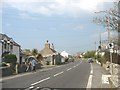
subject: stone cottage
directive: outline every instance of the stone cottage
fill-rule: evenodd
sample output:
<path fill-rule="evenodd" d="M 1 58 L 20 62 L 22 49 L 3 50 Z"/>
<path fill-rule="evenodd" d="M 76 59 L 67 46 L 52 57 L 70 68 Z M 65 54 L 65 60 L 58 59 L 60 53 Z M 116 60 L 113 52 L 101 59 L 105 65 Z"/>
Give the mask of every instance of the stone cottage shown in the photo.
<path fill-rule="evenodd" d="M 60 63 L 61 59 L 60 53 L 59 55 L 58 53 L 54 48 L 54 47 L 53 43 L 51 47 L 50 44 L 48 40 L 45 42 L 45 45 L 43 49 L 39 52 L 43 57 L 45 62 L 47 63 L 45 64 L 51 65 L 55 65 L 59 63 Z"/>

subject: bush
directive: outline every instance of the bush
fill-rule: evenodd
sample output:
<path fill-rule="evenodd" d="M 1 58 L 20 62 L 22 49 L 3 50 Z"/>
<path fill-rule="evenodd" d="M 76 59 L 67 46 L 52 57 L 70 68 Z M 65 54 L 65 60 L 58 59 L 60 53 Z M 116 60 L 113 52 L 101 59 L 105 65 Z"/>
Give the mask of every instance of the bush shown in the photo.
<path fill-rule="evenodd" d="M 0 62 L 0 67 L 3 67 L 7 66 L 7 63 L 3 62 L 1 64 Z"/>
<path fill-rule="evenodd" d="M 3 62 L 8 63 L 16 64 L 17 60 L 17 59 L 16 55 L 12 54 L 8 54 L 4 56 Z"/>
<path fill-rule="evenodd" d="M 95 58 L 95 51 L 89 51 L 85 53 L 84 58 Z"/>

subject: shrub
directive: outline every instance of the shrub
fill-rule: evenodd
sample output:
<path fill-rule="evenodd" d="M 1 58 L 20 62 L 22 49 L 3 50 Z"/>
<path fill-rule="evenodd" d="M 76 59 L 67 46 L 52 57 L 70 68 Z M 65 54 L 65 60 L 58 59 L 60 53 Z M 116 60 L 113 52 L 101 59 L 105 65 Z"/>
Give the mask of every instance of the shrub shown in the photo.
<path fill-rule="evenodd" d="M 8 63 L 16 64 L 17 60 L 17 59 L 16 55 L 12 54 L 8 54 L 4 56 L 3 62 Z"/>
<path fill-rule="evenodd" d="M 85 53 L 84 58 L 94 58 L 95 56 L 95 51 L 89 51 Z"/>
<path fill-rule="evenodd" d="M 0 63 L 0 67 L 4 67 L 8 65 L 6 64 L 8 63 L 2 62 Z"/>

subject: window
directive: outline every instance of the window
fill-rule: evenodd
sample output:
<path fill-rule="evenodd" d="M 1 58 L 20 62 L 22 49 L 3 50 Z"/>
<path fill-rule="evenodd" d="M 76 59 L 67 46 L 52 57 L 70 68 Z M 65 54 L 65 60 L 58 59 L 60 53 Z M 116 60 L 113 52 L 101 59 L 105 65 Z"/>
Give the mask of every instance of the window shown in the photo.
<path fill-rule="evenodd" d="M 5 42 L 4 47 L 4 49 L 7 49 L 7 44 Z"/>
<path fill-rule="evenodd" d="M 13 49 L 13 45 L 10 45 L 10 49 Z"/>

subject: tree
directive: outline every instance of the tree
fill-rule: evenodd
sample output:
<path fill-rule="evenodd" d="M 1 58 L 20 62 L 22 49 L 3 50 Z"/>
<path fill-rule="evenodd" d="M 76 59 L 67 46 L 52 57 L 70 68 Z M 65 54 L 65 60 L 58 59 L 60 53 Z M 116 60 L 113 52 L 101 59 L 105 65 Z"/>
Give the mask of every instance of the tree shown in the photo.
<path fill-rule="evenodd" d="M 118 25 L 120 21 L 120 15 L 118 11 L 119 9 L 118 10 L 119 6 L 119 3 L 115 2 L 114 5 L 114 7 L 113 7 L 108 10 L 97 12 L 95 13 L 105 13 L 105 16 L 101 17 L 103 18 L 97 17 L 96 16 L 93 20 L 93 22 L 98 24 L 98 23 L 104 26 L 105 27 L 107 27 L 111 29 L 112 30 L 119 31 L 120 33 L 120 28 L 119 30 Z"/>
<path fill-rule="evenodd" d="M 36 49 L 32 49 L 31 53 L 34 57 L 35 56 L 38 54 L 38 50 Z"/>
<path fill-rule="evenodd" d="M 30 49 L 26 49 L 22 50 L 22 54 L 23 53 L 27 55 L 31 55 L 31 53 Z"/>
<path fill-rule="evenodd" d="M 95 51 L 87 51 L 89 52 L 85 53 L 84 58 L 94 58 L 95 56 Z"/>
<path fill-rule="evenodd" d="M 36 58 L 37 58 L 38 61 L 42 61 L 43 60 L 43 56 L 40 54 L 38 54 Z"/>
<path fill-rule="evenodd" d="M 16 55 L 12 54 L 8 54 L 4 56 L 3 62 L 9 63 L 13 63 L 11 64 L 15 65 L 17 61 L 17 59 Z"/>
<path fill-rule="evenodd" d="M 97 13 L 105 13 L 105 15 L 104 16 L 100 18 L 101 17 L 95 17 L 93 20 L 94 23 L 99 24 L 105 27 L 107 27 L 107 29 L 115 31 L 118 33 L 118 37 L 114 40 L 118 39 L 117 40 L 117 41 L 118 42 L 114 41 L 118 46 L 120 46 L 120 42 L 119 38 L 120 34 L 120 0 L 117 4 L 117 2 L 114 2 L 114 6 L 108 10 L 96 12 Z"/>

